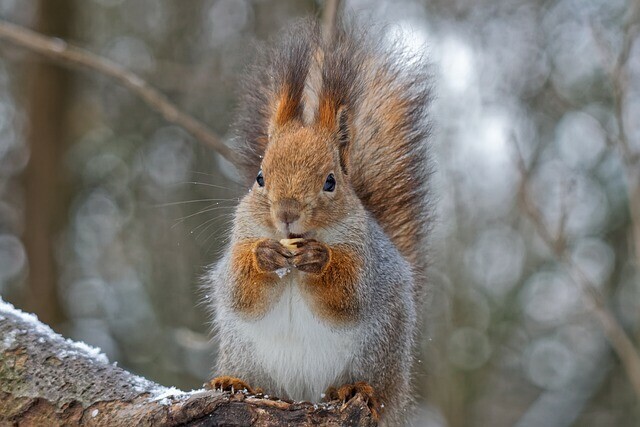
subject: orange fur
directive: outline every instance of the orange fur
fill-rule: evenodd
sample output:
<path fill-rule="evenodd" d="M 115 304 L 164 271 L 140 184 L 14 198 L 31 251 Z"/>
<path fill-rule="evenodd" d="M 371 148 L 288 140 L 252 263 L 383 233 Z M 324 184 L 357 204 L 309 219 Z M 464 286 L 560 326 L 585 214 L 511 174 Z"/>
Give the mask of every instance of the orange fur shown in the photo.
<path fill-rule="evenodd" d="M 232 247 L 232 270 L 234 277 L 235 284 L 234 297 L 234 309 L 252 317 L 258 317 L 266 312 L 269 306 L 269 302 L 275 297 L 276 289 L 274 285 L 277 280 L 277 275 L 272 272 L 261 271 L 257 264 L 255 252 L 257 244 L 264 239 L 254 240 L 242 241 Z"/>
<path fill-rule="evenodd" d="M 281 126 L 299 116 L 300 110 L 300 98 L 295 98 L 289 86 L 285 86 L 283 89 L 277 104 L 276 111 L 274 115 L 274 124 L 276 128 Z"/>
<path fill-rule="evenodd" d="M 234 391 L 234 392 L 246 390 L 248 393 L 252 394 L 261 393 L 263 389 L 257 388 L 252 388 L 249 384 L 242 380 L 238 378 L 229 376 L 220 376 L 212 379 L 205 384 L 205 388 L 213 390 L 230 391 Z"/>
<path fill-rule="evenodd" d="M 334 130 L 337 126 L 336 123 L 337 109 L 338 105 L 336 104 L 335 100 L 328 97 L 323 97 L 320 101 L 318 112 L 318 117 L 317 122 L 322 126 L 330 130 Z"/>
<path fill-rule="evenodd" d="M 359 273 L 363 264 L 359 255 L 345 245 L 336 245 L 329 249 L 329 260 L 323 271 L 319 274 L 307 274 L 303 281 L 303 291 L 311 297 L 316 312 L 325 319 L 335 324 L 344 324 L 356 319 L 358 312 L 358 302 L 356 296 Z"/>
<path fill-rule="evenodd" d="M 257 199 L 253 202 L 257 209 L 254 214 L 262 221 L 263 215 L 270 215 L 268 221 L 273 228 L 277 229 L 278 213 L 282 208 L 281 204 L 293 198 L 300 204 L 300 225 L 307 230 L 313 230 L 331 225 L 343 219 L 358 202 L 357 197 L 348 188 L 347 178 L 341 171 L 337 147 L 332 144 L 332 135 L 327 131 L 313 127 L 305 127 L 296 122 L 284 125 L 276 136 L 274 135 L 265 153 L 262 165 L 265 183 L 265 189 L 255 188 L 251 196 Z M 334 173 L 337 183 L 337 190 L 329 195 L 321 194 L 324 181 L 329 173 Z M 270 207 L 261 209 L 259 205 L 265 198 Z"/>

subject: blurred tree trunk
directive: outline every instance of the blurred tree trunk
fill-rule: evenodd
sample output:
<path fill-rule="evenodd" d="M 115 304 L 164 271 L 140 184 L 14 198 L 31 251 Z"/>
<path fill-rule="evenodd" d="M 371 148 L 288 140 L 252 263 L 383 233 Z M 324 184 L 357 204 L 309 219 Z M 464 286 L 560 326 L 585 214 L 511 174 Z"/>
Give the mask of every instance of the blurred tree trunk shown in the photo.
<path fill-rule="evenodd" d="M 67 207 L 65 202 L 67 198 L 61 190 L 63 186 L 61 162 L 65 147 L 67 106 L 69 101 L 69 78 L 68 71 L 36 58 L 28 69 L 27 81 L 27 110 L 28 118 L 27 139 L 30 149 L 30 160 L 25 173 L 25 188 L 26 220 L 24 240 L 29 262 L 29 277 L 25 303 L 28 310 L 37 314 L 44 322 L 55 326 L 63 319 L 57 292 L 57 274 L 53 250 L 54 238 L 60 223 L 66 215 Z M 36 30 L 45 34 L 66 38 L 69 34 L 73 19 L 73 8 L 71 0 L 59 0 L 55 1 L 39 0 L 36 21 Z"/>

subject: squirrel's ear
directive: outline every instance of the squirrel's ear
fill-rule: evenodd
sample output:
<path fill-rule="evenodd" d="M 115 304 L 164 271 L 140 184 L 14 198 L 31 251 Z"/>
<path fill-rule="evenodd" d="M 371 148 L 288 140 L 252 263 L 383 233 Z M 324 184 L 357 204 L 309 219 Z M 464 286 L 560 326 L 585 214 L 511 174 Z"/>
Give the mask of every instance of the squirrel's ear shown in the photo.
<path fill-rule="evenodd" d="M 340 164 L 344 174 L 347 175 L 347 166 L 349 157 L 351 136 L 350 131 L 350 115 L 346 107 L 343 106 L 338 109 L 337 118 L 337 139 L 339 154 Z"/>

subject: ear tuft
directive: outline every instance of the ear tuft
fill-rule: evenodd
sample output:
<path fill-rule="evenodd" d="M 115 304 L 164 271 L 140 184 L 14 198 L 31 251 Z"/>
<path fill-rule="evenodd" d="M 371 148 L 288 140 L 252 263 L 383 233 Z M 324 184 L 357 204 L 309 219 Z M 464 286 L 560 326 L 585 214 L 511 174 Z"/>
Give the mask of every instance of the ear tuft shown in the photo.
<path fill-rule="evenodd" d="M 272 93 L 267 96 L 271 100 L 267 116 L 269 117 L 268 132 L 273 133 L 290 122 L 302 119 L 302 99 L 311 59 L 312 45 L 310 40 L 290 34 L 280 53 L 281 57 L 276 57 L 274 67 L 270 70 L 271 76 Z"/>
<path fill-rule="evenodd" d="M 282 88 L 281 93 L 276 102 L 274 108 L 274 112 L 268 128 L 268 133 L 272 134 L 287 123 L 300 117 L 301 111 L 301 104 L 298 92 L 296 91 L 292 91 L 290 87 L 286 86 Z"/>
<path fill-rule="evenodd" d="M 347 169 L 349 150 L 351 138 L 349 120 L 350 116 L 346 107 L 343 106 L 338 109 L 337 118 L 337 139 L 339 152 L 340 164 L 344 174 L 347 175 Z"/>
<path fill-rule="evenodd" d="M 349 134 L 348 113 L 346 107 L 341 107 L 338 111 L 338 142 L 340 145 L 347 144 L 349 141 L 350 136 Z"/>

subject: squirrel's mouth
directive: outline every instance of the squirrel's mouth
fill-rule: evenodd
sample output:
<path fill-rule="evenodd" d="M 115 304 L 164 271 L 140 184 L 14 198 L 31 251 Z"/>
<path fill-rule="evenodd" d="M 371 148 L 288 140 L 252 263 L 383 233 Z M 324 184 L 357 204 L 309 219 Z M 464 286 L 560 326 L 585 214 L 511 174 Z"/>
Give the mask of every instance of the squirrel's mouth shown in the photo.
<path fill-rule="evenodd" d="M 304 239 L 306 240 L 315 238 L 316 234 L 313 230 L 309 230 L 303 233 L 286 233 L 287 239 Z"/>

